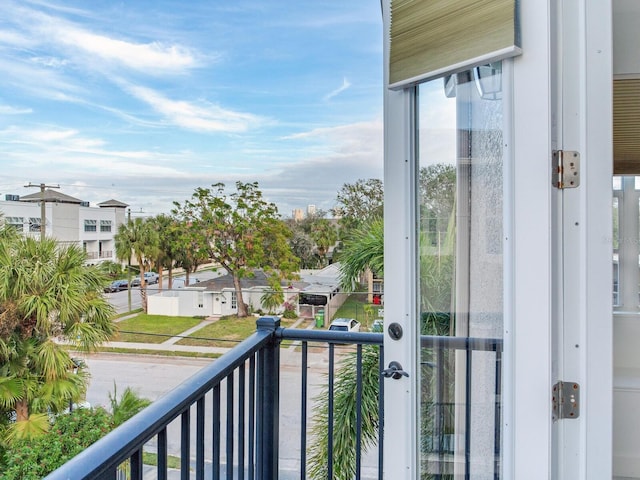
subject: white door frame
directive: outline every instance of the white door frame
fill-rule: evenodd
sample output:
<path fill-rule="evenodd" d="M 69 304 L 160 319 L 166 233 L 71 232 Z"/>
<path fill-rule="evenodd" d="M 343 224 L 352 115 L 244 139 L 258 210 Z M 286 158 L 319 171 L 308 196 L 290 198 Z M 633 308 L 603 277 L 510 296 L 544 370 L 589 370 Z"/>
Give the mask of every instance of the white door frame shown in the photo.
<path fill-rule="evenodd" d="M 514 144 L 504 146 L 513 158 L 513 167 L 505 173 L 505 225 L 513 226 L 505 231 L 505 337 L 503 408 L 503 479 L 605 479 L 611 477 L 612 334 L 611 311 L 611 245 L 602 238 L 610 238 L 611 212 L 611 0 L 569 0 L 564 2 L 521 0 L 520 11 L 523 54 L 513 60 L 511 97 L 513 125 L 509 136 Z M 391 91 L 385 88 L 385 280 L 385 325 L 395 321 L 402 326 L 407 343 L 394 341 L 385 333 L 385 359 L 399 361 L 410 376 L 385 383 L 385 478 L 418 479 L 417 413 L 418 359 L 417 345 L 416 274 L 415 190 L 412 176 L 415 171 L 414 133 L 415 97 L 413 90 Z M 581 152 L 581 187 L 560 192 L 551 187 L 551 152 L 556 148 Z M 552 422 L 552 385 L 560 379 L 581 384 L 580 418 Z M 383 2 L 384 31 L 389 32 L 389 0 Z M 388 63 L 388 33 L 384 36 L 385 70 Z"/>
<path fill-rule="evenodd" d="M 576 189 L 553 190 L 553 210 L 558 213 L 554 231 L 557 259 L 555 263 L 554 278 L 558 293 L 554 307 L 553 382 L 561 380 L 580 384 L 580 417 L 576 420 L 561 420 L 553 423 L 554 455 L 553 470 L 554 478 L 599 479 L 612 478 L 612 331 L 612 246 L 611 242 L 612 210 L 612 6 L 610 0 L 569 0 L 557 3 L 557 10 L 551 13 L 559 30 L 554 51 L 557 67 L 552 74 L 557 100 L 555 106 L 557 149 L 580 152 L 581 185 Z"/>
<path fill-rule="evenodd" d="M 384 111 L 384 182 L 385 186 L 384 209 L 384 219 L 393 219 L 393 223 L 385 222 L 384 242 L 385 246 L 384 272 L 385 282 L 385 327 L 394 322 L 401 326 L 403 333 L 402 341 L 395 341 L 385 332 L 384 356 L 386 364 L 393 360 L 400 363 L 409 376 L 395 380 L 385 379 L 384 460 L 384 479 L 419 479 L 419 448 L 417 440 L 419 433 L 417 423 L 418 414 L 419 352 L 409 345 L 417 345 L 418 332 L 414 322 L 417 317 L 416 253 L 417 249 L 415 221 L 415 190 L 413 177 L 416 169 L 415 140 L 415 88 L 393 91 L 386 88 L 388 71 L 385 66 Z M 383 5 L 383 22 L 385 31 L 389 31 L 390 0 L 384 0 Z M 389 45 L 387 35 L 385 35 L 384 62 L 388 66 Z"/>

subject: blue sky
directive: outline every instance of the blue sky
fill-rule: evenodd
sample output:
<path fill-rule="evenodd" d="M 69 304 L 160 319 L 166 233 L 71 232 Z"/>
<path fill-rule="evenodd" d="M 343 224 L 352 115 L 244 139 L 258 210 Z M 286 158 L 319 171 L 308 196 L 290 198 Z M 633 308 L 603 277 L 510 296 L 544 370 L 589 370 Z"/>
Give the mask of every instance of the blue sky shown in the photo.
<path fill-rule="evenodd" d="M 37 190 L 23 187 L 30 182 L 61 185 L 60 191 L 95 204 L 113 198 L 128 203 L 134 215 L 169 212 L 172 202 L 189 198 L 196 187 L 206 187 L 218 182 L 258 181 L 267 199 L 276 203 L 283 217 L 310 204 L 326 210 L 334 205 L 337 189 L 360 178 L 382 178 L 382 24 L 379 0 L 232 0 L 127 0 L 1 0 L 0 9 L 0 194 L 27 195 Z"/>

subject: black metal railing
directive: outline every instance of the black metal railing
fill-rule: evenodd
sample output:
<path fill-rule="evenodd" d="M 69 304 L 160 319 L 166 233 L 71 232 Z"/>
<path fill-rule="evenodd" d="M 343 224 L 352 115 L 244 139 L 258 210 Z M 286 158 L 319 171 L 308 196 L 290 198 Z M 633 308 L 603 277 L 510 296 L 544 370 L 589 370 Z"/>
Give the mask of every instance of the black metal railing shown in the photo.
<path fill-rule="evenodd" d="M 326 395 L 326 478 L 334 478 L 334 426 L 345 419 L 335 418 L 333 399 L 337 383 L 336 364 L 341 365 L 347 353 L 355 357 L 356 407 L 355 478 L 383 478 L 384 382 L 380 373 L 384 368 L 383 334 L 280 328 L 278 317 L 263 317 L 257 320 L 257 331 L 250 337 L 204 368 L 192 377 L 48 476 L 49 480 L 114 479 L 138 480 L 148 476 L 162 480 L 170 478 L 225 479 L 268 480 L 282 478 L 309 478 L 309 455 L 318 445 L 308 421 L 315 417 L 319 395 Z M 434 371 L 433 400 L 435 416 L 446 416 L 448 398 L 443 384 L 450 381 L 443 352 L 466 351 L 467 377 L 471 377 L 473 352 L 477 350 L 494 353 L 496 400 L 495 410 L 496 454 L 494 478 L 499 478 L 500 353 L 503 345 L 500 340 L 470 339 L 451 337 L 422 337 L 422 347 L 433 350 L 435 356 L 428 367 Z M 378 355 L 375 375 L 377 386 L 377 431 L 375 452 L 364 452 L 362 434 L 363 414 L 368 414 L 363 406 L 363 352 L 372 349 Z M 438 447 L 430 450 L 431 459 L 447 464 L 451 447 L 442 440 L 447 436 L 446 423 L 435 417 L 430 433 Z M 465 473 L 473 469 L 471 437 L 471 409 L 463 406 L 465 429 L 456 451 L 465 451 Z M 299 439 L 289 451 L 282 447 L 283 441 L 290 445 L 292 439 L 279 437 L 284 422 L 289 437 L 293 422 Z M 463 402 L 471 406 L 473 385 L 468 378 Z M 285 476 L 281 459 L 284 454 L 295 458 Z M 152 467 L 142 457 L 150 452 L 158 455 Z M 447 478 L 445 467 L 438 467 L 434 478 Z M 283 352 L 294 359 L 284 367 L 281 363 Z M 168 468 L 173 456 L 179 458 L 179 467 Z M 290 383 L 294 383 L 299 392 L 292 395 Z M 326 367 L 326 377 L 317 373 Z M 281 378 L 286 378 L 287 385 L 281 385 Z"/>

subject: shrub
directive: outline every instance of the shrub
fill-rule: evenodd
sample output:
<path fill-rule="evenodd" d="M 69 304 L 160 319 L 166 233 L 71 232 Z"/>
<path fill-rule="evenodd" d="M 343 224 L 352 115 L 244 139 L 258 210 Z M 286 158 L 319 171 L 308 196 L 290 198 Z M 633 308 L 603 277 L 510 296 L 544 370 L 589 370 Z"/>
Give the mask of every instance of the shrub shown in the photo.
<path fill-rule="evenodd" d="M 113 429 L 111 415 L 103 408 L 89 409 L 79 408 L 69 413 L 56 416 L 50 431 L 45 434 L 28 440 L 20 440 L 8 446 L 5 452 L 2 476 L 3 480 L 36 480 L 41 479 L 92 444 Z"/>

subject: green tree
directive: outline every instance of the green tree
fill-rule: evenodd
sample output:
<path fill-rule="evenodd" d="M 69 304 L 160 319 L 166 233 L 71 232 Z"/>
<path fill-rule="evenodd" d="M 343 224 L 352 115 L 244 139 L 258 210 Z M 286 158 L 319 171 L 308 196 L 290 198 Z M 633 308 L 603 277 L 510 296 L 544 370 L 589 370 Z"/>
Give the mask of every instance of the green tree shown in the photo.
<path fill-rule="evenodd" d="M 314 268 L 318 266 L 318 257 L 315 252 L 315 246 L 313 241 L 309 234 L 300 229 L 295 229 L 290 240 L 290 244 L 292 251 L 300 260 L 300 268 Z"/>
<path fill-rule="evenodd" d="M 362 223 L 375 218 L 382 218 L 383 214 L 384 190 L 382 181 L 378 179 L 360 179 L 353 184 L 345 183 L 337 194 L 336 200 L 337 204 L 333 210 L 334 216 L 341 218 L 341 223 L 344 229 L 348 231 L 356 227 Z"/>
<path fill-rule="evenodd" d="M 260 268 L 278 277 L 291 278 L 298 267 L 299 261 L 292 252 L 288 241 L 292 233 L 279 219 L 276 205 L 264 200 L 256 182 L 250 183 L 236 182 L 236 191 L 230 194 L 225 193 L 225 185 L 221 183 L 213 185 L 211 189 L 197 188 L 191 199 L 186 201 L 183 205 L 176 203 L 174 213 L 186 223 L 194 234 L 202 238 L 200 244 L 210 259 L 217 263 L 232 276 L 237 300 L 237 316 L 242 317 L 248 316 L 248 309 L 243 300 L 241 284 L 241 278 L 253 275 L 253 270 Z"/>
<path fill-rule="evenodd" d="M 85 266 L 86 255 L 78 246 L 60 246 L 52 239 L 37 240 L 4 234 L 0 235 L 0 412 L 15 412 L 16 422 L 12 424 L 12 438 L 28 437 L 47 429 L 46 412 L 59 412 L 71 403 L 80 400 L 86 389 L 87 377 L 82 368 L 78 369 L 65 348 L 52 340 L 56 337 L 63 339 L 77 349 L 90 351 L 111 337 L 117 329 L 111 319 L 113 310 L 100 291 L 109 280 L 101 269 Z"/>
<path fill-rule="evenodd" d="M 340 280 L 341 288 L 346 291 L 354 291 L 359 280 L 361 274 L 368 269 L 374 273 L 379 275 L 383 275 L 384 261 L 384 224 L 382 219 L 376 218 L 367 223 L 362 223 L 359 228 L 354 229 L 346 240 L 338 258 L 340 262 Z"/>
<path fill-rule="evenodd" d="M 267 309 L 269 313 L 275 313 L 278 307 L 283 304 L 284 300 L 284 293 L 280 284 L 277 278 L 271 278 L 270 281 L 269 289 L 262 295 L 260 300 L 262 305 Z"/>
<path fill-rule="evenodd" d="M 355 352 L 350 352 L 344 357 L 336 371 L 333 403 L 334 411 L 333 440 L 333 480 L 349 480 L 355 478 L 356 468 L 357 434 L 356 429 L 357 407 L 357 356 Z M 376 443 L 379 424 L 378 410 L 379 380 L 379 349 L 374 346 L 365 346 L 362 350 L 362 430 L 362 449 L 365 450 Z M 317 398 L 318 403 L 313 417 L 311 430 L 315 440 L 309 454 L 309 477 L 314 480 L 324 480 L 328 478 L 327 466 L 328 452 L 328 390 L 325 386 Z"/>
<path fill-rule="evenodd" d="M 314 222 L 311 228 L 311 237 L 315 244 L 318 254 L 322 260 L 323 264 L 327 265 L 327 254 L 331 246 L 334 246 L 338 238 L 336 229 L 332 223 L 327 219 L 321 218 Z"/>
<path fill-rule="evenodd" d="M 183 221 L 178 224 L 179 231 L 176 240 L 178 244 L 176 260 L 176 266 L 183 268 L 186 278 L 186 284 L 190 284 L 190 274 L 197 271 L 198 267 L 210 260 L 206 246 L 206 238 L 199 230 L 192 228 Z M 168 285 L 170 289 L 172 284 Z"/>
<path fill-rule="evenodd" d="M 119 226 L 118 231 L 114 238 L 117 259 L 131 263 L 132 256 L 136 259 L 140 272 L 142 306 L 144 311 L 147 312 L 147 284 L 143 273 L 150 271 L 159 257 L 159 236 L 153 222 L 140 218 L 135 219 Z"/>
<path fill-rule="evenodd" d="M 116 386 L 114 383 L 114 390 L 113 395 L 109 392 L 109 398 L 112 415 L 112 422 L 116 427 L 122 424 L 134 416 L 152 403 L 150 400 L 139 396 L 131 387 L 127 387 L 118 399 Z"/>
<path fill-rule="evenodd" d="M 427 240 L 432 246 L 442 245 L 447 231 L 455 200 L 456 190 L 456 167 L 451 164 L 439 163 L 420 168 L 419 176 L 420 212 L 421 231 L 427 232 Z"/>
<path fill-rule="evenodd" d="M 178 245 L 175 242 L 178 231 L 174 227 L 176 220 L 171 216 L 164 214 L 160 214 L 149 219 L 151 226 L 157 233 L 157 249 L 155 249 L 156 257 L 152 263 L 156 267 L 159 278 L 158 287 L 162 291 L 163 283 L 163 276 L 164 268 L 167 267 L 171 275 L 176 254 L 175 250 Z"/>

